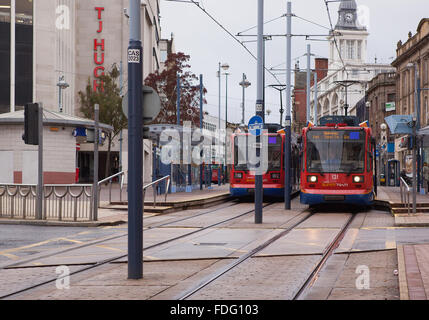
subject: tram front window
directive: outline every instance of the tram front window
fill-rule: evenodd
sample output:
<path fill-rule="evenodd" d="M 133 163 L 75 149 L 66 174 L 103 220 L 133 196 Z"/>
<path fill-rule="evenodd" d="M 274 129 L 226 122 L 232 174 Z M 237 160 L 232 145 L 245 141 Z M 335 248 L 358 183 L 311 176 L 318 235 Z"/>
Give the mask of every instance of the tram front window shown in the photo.
<path fill-rule="evenodd" d="M 361 131 L 315 131 L 308 132 L 307 138 L 307 171 L 311 173 L 361 173 L 364 171 L 365 159 L 365 133 Z"/>
<path fill-rule="evenodd" d="M 249 161 L 249 152 L 248 147 L 249 140 L 247 136 L 243 135 L 244 136 L 236 136 L 234 140 L 234 169 L 238 171 L 245 171 L 249 170 L 247 164 Z M 268 172 L 273 171 L 280 171 L 282 168 L 282 139 L 280 135 L 276 136 L 267 136 L 268 148 Z"/>

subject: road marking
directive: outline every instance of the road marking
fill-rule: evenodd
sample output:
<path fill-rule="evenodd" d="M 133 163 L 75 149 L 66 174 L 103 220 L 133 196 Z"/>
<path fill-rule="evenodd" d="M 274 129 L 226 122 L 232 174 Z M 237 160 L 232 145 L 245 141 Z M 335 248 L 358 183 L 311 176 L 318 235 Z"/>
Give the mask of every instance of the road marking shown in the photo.
<path fill-rule="evenodd" d="M 84 243 L 84 242 L 77 240 L 70 239 L 66 238 L 58 238 L 58 240 L 61 240 L 74 243 L 80 244 Z"/>
<path fill-rule="evenodd" d="M 1 255 L 6 257 L 12 260 L 17 260 L 20 258 L 17 256 L 12 254 L 6 253 L 2 253 L 4 254 L 0 254 Z"/>
<path fill-rule="evenodd" d="M 122 252 L 126 252 L 124 250 L 117 248 L 115 248 L 103 245 L 98 245 L 95 247 L 97 247 L 110 250 Z"/>

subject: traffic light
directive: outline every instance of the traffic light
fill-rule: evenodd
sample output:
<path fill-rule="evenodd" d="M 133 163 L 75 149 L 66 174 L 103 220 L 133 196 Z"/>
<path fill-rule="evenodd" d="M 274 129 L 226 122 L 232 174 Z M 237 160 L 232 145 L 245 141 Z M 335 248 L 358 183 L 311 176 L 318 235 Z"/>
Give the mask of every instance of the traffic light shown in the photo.
<path fill-rule="evenodd" d="M 410 135 L 408 138 L 408 150 L 413 150 L 415 141 L 414 137 Z"/>
<path fill-rule="evenodd" d="M 143 126 L 143 139 L 150 139 L 150 131 L 149 127 L 145 126 Z"/>
<path fill-rule="evenodd" d="M 24 133 L 22 137 L 26 145 L 39 145 L 39 104 L 35 103 L 25 104 L 24 119 Z"/>

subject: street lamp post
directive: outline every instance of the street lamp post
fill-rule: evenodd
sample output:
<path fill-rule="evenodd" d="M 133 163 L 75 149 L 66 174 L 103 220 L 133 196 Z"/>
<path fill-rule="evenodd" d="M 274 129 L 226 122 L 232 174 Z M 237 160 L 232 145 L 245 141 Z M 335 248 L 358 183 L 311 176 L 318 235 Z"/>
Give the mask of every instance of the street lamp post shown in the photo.
<path fill-rule="evenodd" d="M 224 74 L 226 78 L 226 82 L 225 101 L 225 139 L 224 144 L 225 142 L 224 149 L 224 164 L 223 173 L 224 171 L 223 179 L 223 183 L 225 184 L 227 180 L 227 137 L 227 131 L 228 111 L 228 76 L 231 74 L 227 71 L 229 70 L 229 65 L 225 62 L 221 67 L 225 72 Z"/>
<path fill-rule="evenodd" d="M 417 63 L 408 63 L 407 66 L 409 69 L 414 67 L 415 83 L 415 100 L 414 98 L 415 105 L 413 119 L 413 160 L 413 213 L 416 214 L 416 206 L 417 188 L 418 190 L 417 181 L 418 183 L 417 174 L 417 170 L 418 170 L 416 162 L 417 162 L 417 132 L 420 128 L 420 83 L 418 67 Z"/>
<path fill-rule="evenodd" d="M 243 80 L 238 84 L 243 87 L 242 94 L 242 117 L 241 124 L 244 128 L 245 124 L 245 89 L 248 88 L 251 84 L 247 79 L 246 75 L 243 72 Z"/>
<path fill-rule="evenodd" d="M 284 85 L 278 84 L 280 85 L 270 85 L 269 87 L 273 88 L 279 91 L 280 97 L 280 126 L 284 125 L 283 124 L 283 115 L 284 111 L 283 104 L 283 96 L 282 98 L 283 92 L 287 87 L 288 86 Z"/>
<path fill-rule="evenodd" d="M 221 173 L 221 167 L 220 152 L 221 148 L 220 144 L 221 138 L 220 140 L 221 124 L 221 63 L 219 62 L 218 70 L 217 75 L 219 79 L 219 91 L 218 89 L 219 95 L 218 115 L 218 137 L 216 149 L 217 153 L 217 159 L 219 160 L 218 169 L 218 184 L 220 187 L 221 183 L 221 179 L 220 181 Z"/>
<path fill-rule="evenodd" d="M 62 90 L 68 88 L 69 86 L 69 84 L 65 81 L 64 76 L 60 76 L 59 81 L 57 84 L 57 85 L 59 88 L 59 112 L 63 112 L 62 97 Z"/>

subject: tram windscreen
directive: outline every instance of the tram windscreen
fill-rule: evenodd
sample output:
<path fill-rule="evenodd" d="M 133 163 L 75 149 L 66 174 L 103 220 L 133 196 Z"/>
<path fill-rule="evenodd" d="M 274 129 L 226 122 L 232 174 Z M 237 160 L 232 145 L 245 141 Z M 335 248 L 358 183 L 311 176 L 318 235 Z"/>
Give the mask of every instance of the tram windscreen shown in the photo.
<path fill-rule="evenodd" d="M 365 131 L 352 131 L 330 130 L 323 131 L 315 130 L 307 132 L 307 171 L 311 173 L 360 173 L 364 171 L 365 161 Z"/>
<path fill-rule="evenodd" d="M 234 139 L 234 169 L 238 171 L 247 171 L 248 169 L 247 163 L 249 162 L 248 143 L 247 134 L 245 137 L 244 135 L 239 137 L 237 135 Z M 268 171 L 280 171 L 282 168 L 282 139 L 280 135 L 278 136 L 268 136 Z M 239 148 L 238 145 L 240 143 L 245 143 L 246 148 Z M 246 152 L 246 154 L 243 153 Z"/>

